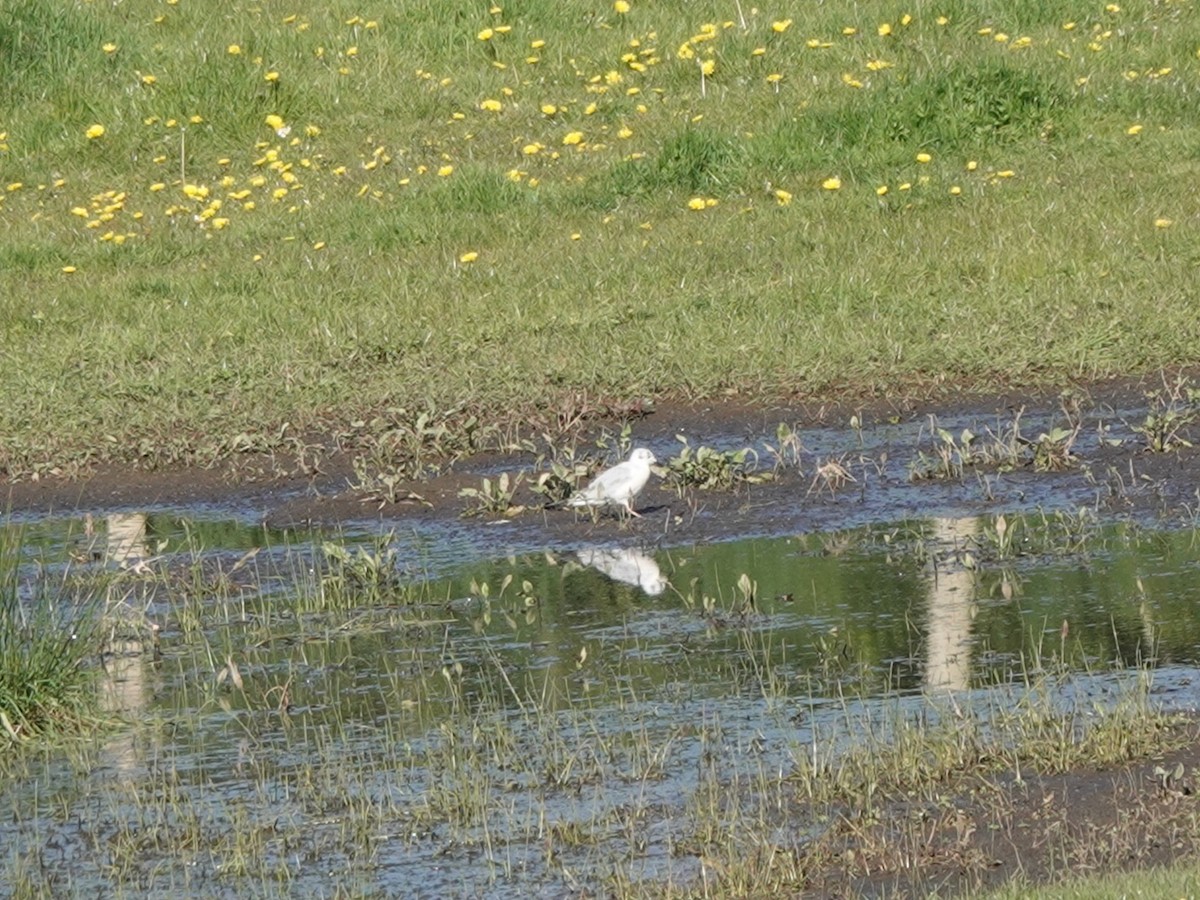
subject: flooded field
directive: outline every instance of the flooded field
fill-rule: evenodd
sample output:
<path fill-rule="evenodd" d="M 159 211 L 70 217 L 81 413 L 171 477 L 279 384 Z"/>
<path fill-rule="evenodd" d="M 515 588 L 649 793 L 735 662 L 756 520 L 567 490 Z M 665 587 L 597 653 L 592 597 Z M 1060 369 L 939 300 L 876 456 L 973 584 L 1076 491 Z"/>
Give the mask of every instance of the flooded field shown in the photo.
<path fill-rule="evenodd" d="M 1014 752 L 1046 728 L 1078 737 L 1130 708 L 1193 711 L 1200 702 L 1200 625 L 1195 612 L 1200 533 L 1131 522 L 1103 523 L 1090 511 L 1017 510 L 956 518 L 913 518 L 816 534 L 651 544 L 635 529 L 596 527 L 593 541 L 557 540 L 536 548 L 485 523 L 449 520 L 419 532 L 364 523 L 325 531 L 271 529 L 236 511 L 155 509 L 87 517 L 32 517 L 20 524 L 23 585 L 52 584 L 62 597 L 102 607 L 108 635 L 100 684 L 105 708 L 119 720 L 100 743 L 24 756 L 7 767 L 0 819 L 3 895 L 589 896 L 703 888 L 724 881 L 734 857 L 760 857 L 802 882 L 848 821 L 880 820 L 897 798 L 935 818 L 947 812 L 913 772 L 964 765 L 961 754 Z M 859 768 L 864 747 L 876 754 L 874 769 Z M 926 743 L 906 751 L 915 729 Z"/>
<path fill-rule="evenodd" d="M 656 413 L 633 434 L 601 433 L 591 443 L 463 458 L 409 482 L 333 459 L 300 477 L 266 474 L 279 460 L 253 460 L 234 479 L 190 470 L 11 486 L 0 554 L 21 608 L 53 607 L 46 629 L 103 647 L 88 654 L 107 721 L 98 739 L 29 745 L 4 757 L 0 812 L 0 896 L 259 896 L 578 897 L 959 894 L 1020 877 L 1049 881 L 1071 871 L 1168 863 L 1200 848 L 1200 829 L 1190 811 L 1198 745 L 1190 731 L 1200 702 L 1199 457 L 1181 429 L 1200 415 L 1176 390 L 1160 401 L 1124 394 L 1081 406 L 1067 396 L 1032 411 L 999 399 L 986 409 L 817 416 L 798 431 L 789 412 L 706 409 Z M 535 491 L 542 476 L 625 458 L 631 445 L 649 447 L 661 464 L 636 504 L 640 518 L 566 510 Z"/>

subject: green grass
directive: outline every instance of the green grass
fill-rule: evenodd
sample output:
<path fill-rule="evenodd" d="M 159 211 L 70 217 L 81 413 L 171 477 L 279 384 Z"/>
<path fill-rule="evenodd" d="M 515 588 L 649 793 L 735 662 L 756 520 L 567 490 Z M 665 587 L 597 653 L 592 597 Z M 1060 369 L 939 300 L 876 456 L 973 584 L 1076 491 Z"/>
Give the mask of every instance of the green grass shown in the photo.
<path fill-rule="evenodd" d="M 0 747 L 48 732 L 71 730 L 96 709 L 96 697 L 92 684 L 98 640 L 97 607 L 95 602 L 76 603 L 65 590 L 57 591 L 40 581 L 32 586 L 22 585 L 17 566 L 22 541 L 18 530 L 7 527 L 0 529 Z"/>
<path fill-rule="evenodd" d="M 0 9 L 0 325 L 7 336 L 0 379 L 0 470 L 16 475 L 112 460 L 150 465 L 221 460 L 247 444 L 278 449 L 299 433 L 323 444 L 388 408 L 470 408 L 487 427 L 531 425 L 544 410 L 584 394 L 617 404 L 645 396 L 704 396 L 727 390 L 777 395 L 941 382 L 1047 384 L 1190 363 L 1200 335 L 1193 305 L 1200 198 L 1178 188 L 1197 173 L 1194 91 L 1200 33 L 1186 4 L 1057 2 L 782 5 L 739 16 L 729 3 L 636 3 L 625 17 L 603 2 L 528 0 L 489 14 L 486 5 L 431 2 L 369 12 L 348 4 L 232 5 L 218 18 L 196 7 L 135 0 L 115 5 L 19 0 Z M 698 64 L 710 53 L 716 69 L 702 84 Z M 265 120 L 275 114 L 291 129 L 279 137 Z M 718 201 L 699 212 L 688 208 L 695 196 Z"/>
<path fill-rule="evenodd" d="M 1177 866 L 1130 872 L 1100 875 L 1069 880 L 1059 885 L 1036 887 L 1018 883 L 996 891 L 978 895 L 985 900 L 1028 900 L 1033 897 L 1042 900 L 1125 900 L 1138 897 L 1152 898 L 1159 897 L 1190 898 L 1200 893 L 1200 869 L 1193 865 L 1181 864 Z"/>

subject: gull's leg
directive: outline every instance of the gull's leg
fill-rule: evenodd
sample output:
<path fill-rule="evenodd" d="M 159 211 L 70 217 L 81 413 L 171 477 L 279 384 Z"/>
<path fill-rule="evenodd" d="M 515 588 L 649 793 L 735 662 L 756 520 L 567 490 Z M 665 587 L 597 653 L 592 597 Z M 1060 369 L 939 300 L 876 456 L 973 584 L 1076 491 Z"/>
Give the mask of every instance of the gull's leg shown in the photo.
<path fill-rule="evenodd" d="M 629 514 L 634 517 L 641 517 L 640 514 L 635 511 L 632 506 L 631 498 L 625 501 L 624 507 Z"/>

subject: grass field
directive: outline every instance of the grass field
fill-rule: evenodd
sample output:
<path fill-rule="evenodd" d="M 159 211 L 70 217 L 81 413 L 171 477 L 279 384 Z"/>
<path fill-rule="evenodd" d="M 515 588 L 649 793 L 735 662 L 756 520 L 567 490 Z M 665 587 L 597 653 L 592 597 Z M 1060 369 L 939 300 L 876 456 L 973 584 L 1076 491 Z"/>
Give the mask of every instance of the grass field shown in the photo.
<path fill-rule="evenodd" d="M 440 449 L 472 449 L 495 432 L 535 434 L 579 414 L 659 397 L 923 389 L 936 382 L 1051 384 L 1188 363 L 1196 359 L 1200 140 L 1200 19 L 1192 2 L 865 2 L 857 4 L 540 0 L 506 3 L 225 3 L 218 15 L 199 2 L 8 0 L 0 15 L 0 393 L 0 471 L 18 477 L 105 461 L 204 464 L 244 451 L 342 445 L 385 467 L 408 452 L 394 436 L 436 426 Z"/>

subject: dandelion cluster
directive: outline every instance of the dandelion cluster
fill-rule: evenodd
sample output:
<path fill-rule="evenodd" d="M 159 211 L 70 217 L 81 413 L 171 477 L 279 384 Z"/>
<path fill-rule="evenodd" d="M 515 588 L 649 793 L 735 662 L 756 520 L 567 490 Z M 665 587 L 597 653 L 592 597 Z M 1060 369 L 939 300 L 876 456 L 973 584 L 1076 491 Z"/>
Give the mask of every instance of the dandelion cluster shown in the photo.
<path fill-rule="evenodd" d="M 273 45 L 247 26 L 201 48 L 209 92 L 195 91 L 169 57 L 139 48 L 117 28 L 91 52 L 121 87 L 115 109 L 72 123 L 60 153 L 135 159 L 137 164 L 105 185 L 67 182 L 58 189 L 59 214 L 83 235 L 113 245 L 192 233 L 236 241 L 250 218 L 259 223 L 253 232 L 294 240 L 325 202 L 396 203 L 491 173 L 524 191 L 573 188 L 622 165 L 649 170 L 668 153 L 671 138 L 694 127 L 735 134 L 748 174 L 704 184 L 668 184 L 665 210 L 725 214 L 757 204 L 791 216 L 807 201 L 904 207 L 920 195 L 961 202 L 1026 178 L 999 143 L 962 150 L 920 119 L 906 124 L 907 157 L 881 151 L 869 164 L 824 164 L 771 156 L 769 131 L 774 123 L 904 95 L 953 40 L 987 55 L 1004 72 L 1035 64 L 1086 102 L 1097 92 L 1174 90 L 1187 59 L 1162 58 L 1130 44 L 1128 14 L 1117 4 L 1093 4 L 1086 16 L 1027 31 L 999 19 L 961 24 L 938 10 L 891 8 L 886 17 L 853 7 L 814 26 L 801 6 L 742 7 L 728 18 L 706 20 L 619 0 L 594 7 L 586 41 L 558 47 L 535 15 L 512 14 L 498 3 L 464 17 L 442 41 L 460 48 L 454 58 L 408 46 L 399 14 L 331 20 L 315 8 L 281 14 L 255 6 L 244 19 L 288 38 Z M 428 111 L 423 132 L 414 136 L 380 126 L 373 134 L 353 132 L 353 117 L 322 127 L 323 112 L 347 98 L 367 110 L 382 74 L 403 83 L 399 94 Z M 31 133 L 4 119 L 0 155 L 32 160 Z M 1130 143 L 1155 140 L 1165 128 L 1141 114 L 1112 128 Z M 12 209 L 26 194 L 23 179 L 12 179 L 0 209 Z M 172 25 L 185 9 L 168 3 L 151 18 L 156 25 Z M 398 47 L 413 53 L 414 65 L 397 71 Z M 988 103 L 1021 102 L 1020 84 L 1009 97 L 988 98 Z M 226 96 L 242 97 L 241 107 L 203 101 Z M 40 217 L 56 213 L 43 196 L 36 201 Z M 29 171 L 27 181 L 50 182 L 50 172 Z M 452 255 L 463 266 L 475 258 L 472 249 Z M 764 194 L 754 183 L 758 172 L 773 184 Z M 1161 230 L 1174 222 L 1164 212 L 1152 221 Z M 884 141 L 868 130 L 858 142 Z M 1052 114 L 1040 139 L 1050 140 Z"/>

